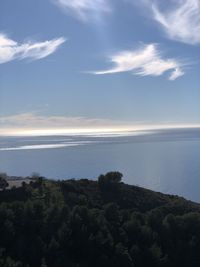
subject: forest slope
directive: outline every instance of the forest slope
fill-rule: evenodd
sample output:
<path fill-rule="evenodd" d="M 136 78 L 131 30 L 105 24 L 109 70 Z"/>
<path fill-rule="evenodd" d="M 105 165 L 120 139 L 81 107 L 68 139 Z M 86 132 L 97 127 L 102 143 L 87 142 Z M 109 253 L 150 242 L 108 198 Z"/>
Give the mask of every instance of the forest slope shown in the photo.
<path fill-rule="evenodd" d="M 97 182 L 85 179 L 78 180 L 52 181 L 40 177 L 29 184 L 23 183 L 21 187 L 0 191 L 0 266 L 9 267 L 38 267 L 43 266 L 54 267 L 113 267 L 135 267 L 165 266 L 200 267 L 200 205 L 176 196 L 162 194 L 138 187 L 125 184 L 121 182 L 122 175 L 117 172 L 112 172 L 105 175 L 101 175 Z"/>

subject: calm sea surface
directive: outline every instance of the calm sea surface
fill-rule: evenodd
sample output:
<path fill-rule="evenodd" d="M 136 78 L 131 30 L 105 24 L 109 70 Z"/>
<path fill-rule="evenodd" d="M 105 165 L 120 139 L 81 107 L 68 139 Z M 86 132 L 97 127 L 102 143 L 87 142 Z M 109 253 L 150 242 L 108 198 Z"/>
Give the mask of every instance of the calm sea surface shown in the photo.
<path fill-rule="evenodd" d="M 124 174 L 124 182 L 137 185 L 166 193 L 177 194 L 192 200 L 200 202 L 200 129 L 183 129 L 179 130 L 165 130 L 153 132 L 144 132 L 137 135 L 134 134 L 120 135 L 61 136 L 33 137 L 0 137 L 0 172 L 6 172 L 10 175 L 21 176 L 27 176 L 34 172 L 39 173 L 44 176 L 56 179 L 79 178 L 85 178 L 96 179 L 99 174 L 117 170 Z"/>

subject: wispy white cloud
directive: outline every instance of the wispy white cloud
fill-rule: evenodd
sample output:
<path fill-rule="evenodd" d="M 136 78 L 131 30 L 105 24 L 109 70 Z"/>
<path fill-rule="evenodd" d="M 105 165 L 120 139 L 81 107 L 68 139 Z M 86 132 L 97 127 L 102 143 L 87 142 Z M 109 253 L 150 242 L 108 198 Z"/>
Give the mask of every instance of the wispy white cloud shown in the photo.
<path fill-rule="evenodd" d="M 98 12 L 96 13 L 103 12 L 110 12 L 111 9 L 109 4 L 109 0 L 53 0 L 56 5 L 57 5 L 65 11 L 68 12 L 72 12 L 80 19 L 86 21 L 88 20 L 90 16 L 89 16 L 91 12 Z"/>
<path fill-rule="evenodd" d="M 184 75 L 184 70 L 183 72 L 181 64 L 175 59 L 163 59 L 160 53 L 156 44 L 150 44 L 144 45 L 140 49 L 133 51 L 123 51 L 116 54 L 110 57 L 110 61 L 116 65 L 112 68 L 107 70 L 91 72 L 97 75 L 104 74 L 108 74 L 124 72 L 131 72 L 136 75 L 145 76 L 159 76 L 163 74 L 168 71 L 171 71 L 169 78 L 169 80 L 174 80 L 183 75 Z"/>
<path fill-rule="evenodd" d="M 175 68 L 175 69 L 170 76 L 169 79 L 170 80 L 172 81 L 175 80 L 179 77 L 183 76 L 184 74 L 184 72 L 179 68 Z"/>
<path fill-rule="evenodd" d="M 17 60 L 28 59 L 36 60 L 44 58 L 55 52 L 58 48 L 59 46 L 65 42 L 65 38 L 61 37 L 61 38 L 51 40 L 42 42 L 27 42 L 20 44 L 17 42 L 9 38 L 4 34 L 0 33 L 0 64 L 8 62 L 14 60 L 19 59 Z"/>
<path fill-rule="evenodd" d="M 147 0 L 151 7 L 153 12 L 153 16 L 156 21 L 160 23 L 169 38 L 175 40 L 186 43 L 191 44 L 200 44 L 200 0 L 184 0 L 170 1 L 166 3 L 165 8 L 161 8 L 159 4 L 163 1 L 153 0 Z"/>

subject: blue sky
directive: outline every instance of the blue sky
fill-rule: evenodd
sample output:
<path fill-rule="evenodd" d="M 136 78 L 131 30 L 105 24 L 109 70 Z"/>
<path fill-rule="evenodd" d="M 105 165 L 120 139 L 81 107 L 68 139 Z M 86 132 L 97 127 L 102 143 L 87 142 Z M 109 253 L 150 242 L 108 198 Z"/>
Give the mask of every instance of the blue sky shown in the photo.
<path fill-rule="evenodd" d="M 24 0 L 17 1 L 8 0 L 1 0 L 0 5 L 0 122 L 1 132 L 14 132 L 24 129 L 103 129 L 109 129 L 136 128 L 159 125 L 200 125 L 200 77 L 199 73 L 200 65 L 200 4 L 198 0 L 172 0 L 164 2 L 160 0 L 142 0 L 137 4 L 132 0 Z"/>

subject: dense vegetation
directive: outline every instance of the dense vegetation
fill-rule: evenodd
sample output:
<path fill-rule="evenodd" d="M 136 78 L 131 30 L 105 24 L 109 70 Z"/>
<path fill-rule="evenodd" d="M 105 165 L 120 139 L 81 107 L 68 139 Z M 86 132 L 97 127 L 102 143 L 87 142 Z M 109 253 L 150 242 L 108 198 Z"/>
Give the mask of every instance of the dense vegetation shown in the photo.
<path fill-rule="evenodd" d="M 0 192 L 0 266 L 7 267 L 96 267 L 152 267 L 162 266 L 179 267 L 200 267 L 200 206 L 196 204 L 175 196 L 170 196 L 133 186 L 127 185 L 121 182 L 122 175 L 116 171 L 99 177 L 98 181 L 83 180 L 51 181 L 39 177 L 36 181 L 29 184 L 23 183 L 22 187 L 9 189 L 2 188 Z"/>

